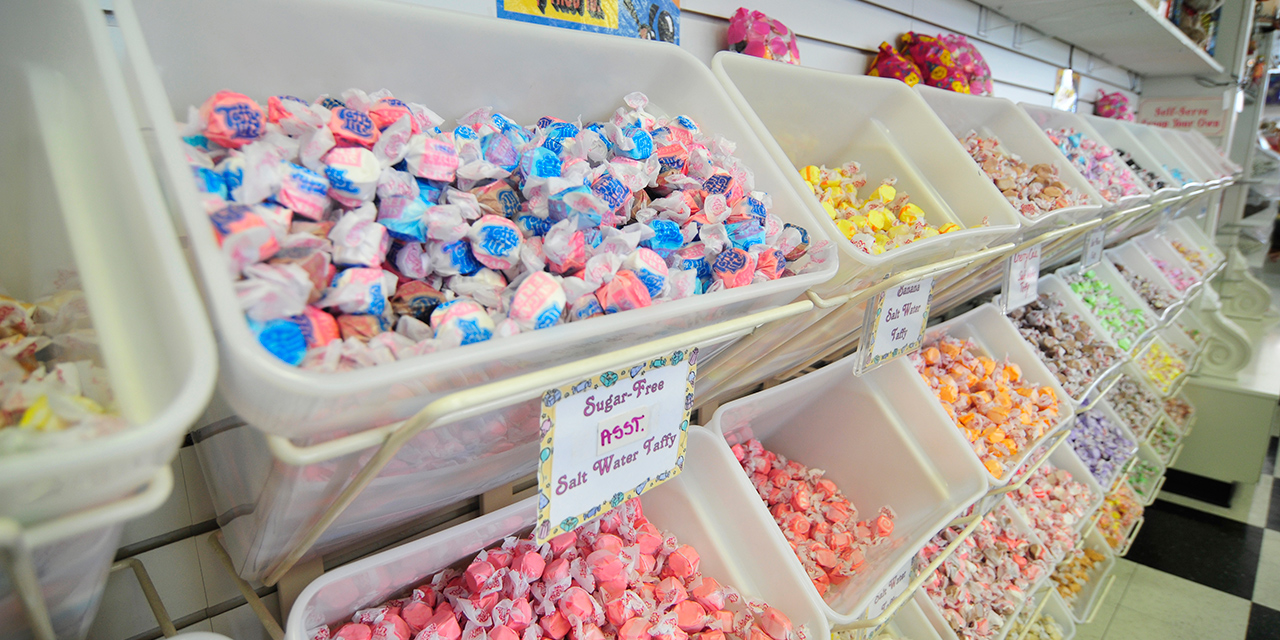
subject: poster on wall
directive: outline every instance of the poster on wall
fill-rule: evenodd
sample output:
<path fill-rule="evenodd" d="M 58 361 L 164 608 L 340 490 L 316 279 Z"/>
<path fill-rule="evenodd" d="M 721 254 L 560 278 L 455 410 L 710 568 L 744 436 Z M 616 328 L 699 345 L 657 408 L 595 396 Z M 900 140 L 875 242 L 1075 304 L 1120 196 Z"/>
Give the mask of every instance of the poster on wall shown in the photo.
<path fill-rule="evenodd" d="M 1195 97 L 1166 97 L 1142 99 L 1137 114 L 1137 122 L 1150 125 L 1184 131 L 1197 131 L 1208 137 L 1220 137 L 1226 135 L 1226 124 L 1229 116 L 1222 97 L 1214 96 L 1197 96 Z"/>
<path fill-rule="evenodd" d="M 1054 109 L 1073 112 L 1077 110 L 1079 96 L 1078 91 L 1080 84 L 1080 74 L 1069 69 L 1058 69 L 1052 105 Z"/>
<path fill-rule="evenodd" d="M 674 43 L 679 45 L 680 0 L 496 0 L 498 17 L 538 24 Z"/>

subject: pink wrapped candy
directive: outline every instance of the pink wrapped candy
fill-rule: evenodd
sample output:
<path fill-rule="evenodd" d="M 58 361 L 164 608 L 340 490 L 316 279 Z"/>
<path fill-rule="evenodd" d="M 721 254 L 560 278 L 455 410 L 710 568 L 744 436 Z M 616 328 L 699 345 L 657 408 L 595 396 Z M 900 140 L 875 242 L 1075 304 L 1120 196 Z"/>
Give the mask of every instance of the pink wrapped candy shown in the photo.
<path fill-rule="evenodd" d="M 225 90 L 218 92 L 209 98 L 199 109 L 199 118 L 204 124 L 204 135 L 211 141 L 227 148 L 239 148 L 260 138 L 265 131 L 264 113 L 261 107 L 254 101 L 245 95 Z"/>

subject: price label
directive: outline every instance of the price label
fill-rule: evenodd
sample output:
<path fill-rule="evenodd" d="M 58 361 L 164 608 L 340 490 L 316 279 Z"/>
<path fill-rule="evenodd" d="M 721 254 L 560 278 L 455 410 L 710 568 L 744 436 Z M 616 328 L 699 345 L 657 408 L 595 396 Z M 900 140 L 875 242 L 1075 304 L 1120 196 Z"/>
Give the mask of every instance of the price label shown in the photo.
<path fill-rule="evenodd" d="M 1105 241 L 1106 229 L 1100 227 L 1088 233 L 1085 238 L 1084 246 L 1081 261 L 1081 265 L 1082 269 L 1087 269 L 1100 262 L 1102 258 Z"/>
<path fill-rule="evenodd" d="M 908 558 L 899 569 L 892 576 L 887 584 L 876 593 L 867 608 L 867 619 L 872 619 L 882 614 L 895 599 L 905 592 L 910 580 L 910 572 L 912 564 L 912 558 Z M 875 632 L 870 635 L 874 636 Z"/>
<path fill-rule="evenodd" d="M 542 396 L 540 425 L 541 433 L 538 472 L 539 500 L 535 539 L 540 543 L 576 528 L 679 474 L 683 468 L 690 412 L 692 408 L 698 349 L 681 350 L 629 367 L 605 372 L 569 385 L 547 390 Z"/>
<path fill-rule="evenodd" d="M 869 301 L 864 319 L 860 350 L 863 354 L 858 360 L 860 374 L 901 355 L 910 353 L 920 348 L 928 315 L 933 278 L 927 278 L 888 288 Z"/>
<path fill-rule="evenodd" d="M 1038 244 L 1015 254 L 1009 258 L 1006 264 L 1006 272 L 1001 299 L 1005 312 L 1024 306 L 1037 298 L 1037 287 L 1039 276 L 1039 269 L 1042 244 Z"/>

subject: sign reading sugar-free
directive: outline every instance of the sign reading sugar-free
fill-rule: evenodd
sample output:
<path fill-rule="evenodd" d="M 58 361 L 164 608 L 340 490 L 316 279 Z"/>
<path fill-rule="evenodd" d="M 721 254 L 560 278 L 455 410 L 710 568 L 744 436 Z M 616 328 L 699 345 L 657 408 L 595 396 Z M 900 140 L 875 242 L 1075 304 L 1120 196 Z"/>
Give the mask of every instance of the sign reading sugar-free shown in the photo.
<path fill-rule="evenodd" d="M 683 467 L 690 412 L 692 408 L 698 349 L 676 351 L 626 368 L 607 371 L 575 383 L 548 390 L 542 396 L 540 426 L 542 435 L 538 470 L 539 500 L 535 537 L 539 543 L 576 528 L 679 474 Z"/>
<path fill-rule="evenodd" d="M 1085 240 L 1081 260 L 1081 268 L 1087 269 L 1097 264 L 1101 261 L 1105 244 L 1106 228 L 1102 227 L 1095 229 L 1087 234 Z"/>
<path fill-rule="evenodd" d="M 1037 298 L 1040 261 L 1042 244 L 1037 244 L 1011 256 L 1006 265 L 1006 274 L 1001 298 L 1006 312 L 1024 306 Z"/>
<path fill-rule="evenodd" d="M 915 351 L 922 345 L 924 328 L 927 323 L 933 277 L 922 279 L 888 288 L 869 302 L 864 318 L 862 347 L 863 355 L 859 360 L 859 374 L 895 358 Z"/>

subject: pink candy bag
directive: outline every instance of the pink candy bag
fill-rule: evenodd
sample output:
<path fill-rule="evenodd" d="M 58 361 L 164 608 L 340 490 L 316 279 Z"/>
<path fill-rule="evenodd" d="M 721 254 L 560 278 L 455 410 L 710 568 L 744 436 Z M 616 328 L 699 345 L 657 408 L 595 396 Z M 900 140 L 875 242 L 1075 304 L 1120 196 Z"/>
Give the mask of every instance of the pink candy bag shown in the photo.
<path fill-rule="evenodd" d="M 1094 114 L 1101 117 L 1129 121 L 1135 121 L 1135 115 L 1130 106 L 1129 98 L 1118 91 L 1110 94 L 1099 89 L 1099 96 L 1094 105 Z"/>
<path fill-rule="evenodd" d="M 727 33 L 729 49 L 752 56 L 799 65 L 800 61 L 795 34 L 779 21 L 771 18 L 759 11 L 750 11 L 745 8 L 740 7 L 731 18 Z"/>
<path fill-rule="evenodd" d="M 967 76 L 971 94 L 976 95 L 991 95 L 993 90 L 990 70 L 982 55 L 963 35 L 947 34 L 938 38 L 949 53 L 955 66 Z"/>

